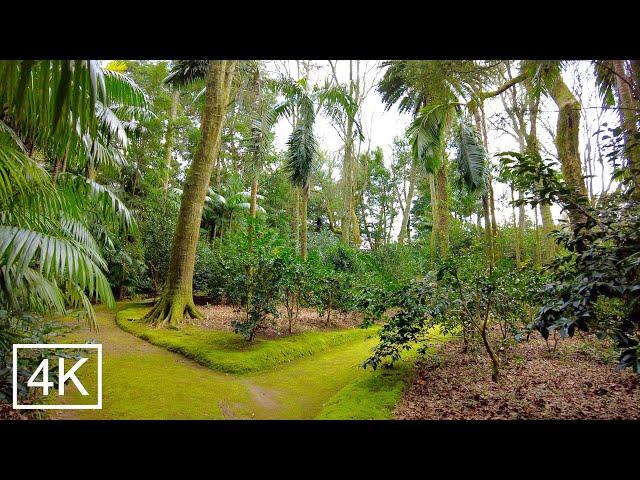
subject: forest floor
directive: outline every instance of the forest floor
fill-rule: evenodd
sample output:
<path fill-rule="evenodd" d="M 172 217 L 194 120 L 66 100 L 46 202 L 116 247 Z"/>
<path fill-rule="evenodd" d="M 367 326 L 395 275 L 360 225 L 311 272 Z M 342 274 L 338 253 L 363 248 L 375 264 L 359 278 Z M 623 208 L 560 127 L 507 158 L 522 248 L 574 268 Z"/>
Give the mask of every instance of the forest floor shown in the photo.
<path fill-rule="evenodd" d="M 332 312 L 329 322 L 326 315 L 319 315 L 316 309 L 300 307 L 297 320 L 292 325 L 292 334 L 310 331 L 329 331 L 337 329 L 354 327 L 362 323 L 363 318 L 361 314 L 352 313 L 344 315 L 338 312 Z M 204 328 L 227 331 L 233 331 L 232 321 L 241 319 L 240 313 L 231 305 L 213 305 L 207 304 L 198 306 L 205 318 L 201 320 L 190 320 L 191 324 Z M 281 305 L 278 309 L 280 316 L 276 319 L 271 319 L 266 329 L 259 331 L 258 336 L 265 338 L 275 338 L 289 335 L 288 315 L 285 307 Z"/>
<path fill-rule="evenodd" d="M 399 364 L 397 369 L 372 371 L 362 369 L 360 365 L 377 341 L 376 335 L 358 336 L 338 346 L 329 346 L 323 350 L 262 371 L 245 374 L 231 374 L 213 370 L 171 351 L 154 345 L 118 328 L 114 313 L 98 308 L 99 331 L 92 332 L 80 324 L 73 331 L 55 340 L 61 343 L 83 343 L 93 340 L 103 345 L 103 410 L 76 410 L 52 411 L 49 418 L 56 419 L 277 419 L 346 418 L 350 419 L 391 418 L 393 409 L 413 373 L 409 363 Z M 80 394 L 72 387 L 72 393 L 64 397 L 64 402 L 73 403 L 79 401 Z M 91 392 L 96 379 L 78 376 Z M 345 408 L 344 403 L 353 402 L 355 393 L 366 400 Z M 132 303 L 121 303 L 118 309 L 128 308 Z M 276 339 L 262 342 L 279 342 L 287 340 Z"/>
<path fill-rule="evenodd" d="M 551 352 L 540 335 L 532 334 L 528 342 L 506 344 L 501 352 L 502 362 L 499 383 L 492 382 L 488 357 L 481 345 L 477 346 L 474 353 L 461 354 L 462 343 L 457 340 L 446 344 L 434 355 L 417 365 L 418 374 L 395 410 L 395 418 L 402 419 L 640 419 L 640 377 L 629 370 L 619 371 L 615 369 L 616 359 L 610 346 L 594 337 L 577 334 L 572 338 L 558 339 L 557 346 L 553 352 L 554 339 L 549 340 Z"/>

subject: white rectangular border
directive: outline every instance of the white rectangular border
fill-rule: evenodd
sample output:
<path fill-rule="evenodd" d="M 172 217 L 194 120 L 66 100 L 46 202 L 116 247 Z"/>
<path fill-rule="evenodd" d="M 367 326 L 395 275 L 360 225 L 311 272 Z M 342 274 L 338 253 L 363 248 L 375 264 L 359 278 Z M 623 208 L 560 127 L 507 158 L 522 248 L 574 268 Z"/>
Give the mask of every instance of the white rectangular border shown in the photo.
<path fill-rule="evenodd" d="M 13 344 L 13 408 L 17 410 L 37 410 L 35 409 L 48 410 L 56 409 L 63 410 L 79 410 L 102 409 L 102 344 Z M 94 405 L 19 405 L 17 401 L 17 353 L 21 349 L 96 349 L 98 356 L 98 403 Z"/>

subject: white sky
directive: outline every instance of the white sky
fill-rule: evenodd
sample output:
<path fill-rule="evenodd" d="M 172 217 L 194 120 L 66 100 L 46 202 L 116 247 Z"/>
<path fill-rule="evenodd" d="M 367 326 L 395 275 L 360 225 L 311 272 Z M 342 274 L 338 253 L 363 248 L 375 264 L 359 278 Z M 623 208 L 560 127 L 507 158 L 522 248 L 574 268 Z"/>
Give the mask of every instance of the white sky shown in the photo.
<path fill-rule="evenodd" d="M 370 149 L 380 146 L 383 150 L 386 164 L 390 163 L 392 139 L 396 136 L 403 136 L 412 118 L 407 114 L 400 114 L 394 106 L 386 112 L 380 96 L 373 87 L 362 105 L 362 122 L 366 138 L 364 144 L 365 149 L 370 137 Z M 581 61 L 572 63 L 562 74 L 565 81 L 575 94 L 580 90 L 576 82 L 576 71 L 583 79 L 581 102 L 584 108 L 584 115 L 581 121 L 581 155 L 584 155 L 588 139 L 597 129 L 602 122 L 608 122 L 610 126 L 617 125 L 617 116 L 611 111 L 602 112 L 598 107 L 601 103 L 597 95 L 590 61 Z M 557 107 L 549 98 L 542 100 L 539 118 L 538 134 L 543 147 L 551 154 L 556 155 L 556 149 L 550 136 L 542 124 L 550 125 L 554 132 L 557 119 Z M 315 131 L 318 142 L 322 149 L 331 153 L 338 153 L 342 146 L 342 141 L 331 125 L 323 116 L 317 119 Z M 508 134 L 492 129 L 488 126 L 489 153 L 493 154 L 501 151 L 518 150 L 517 141 Z M 494 187 L 498 223 L 511 222 L 511 209 L 506 198 L 508 186 L 495 182 Z M 286 142 L 292 126 L 283 118 L 275 127 L 275 145 L 278 150 L 286 150 Z M 269 72 L 283 71 L 285 67 L 295 79 L 296 75 L 296 61 L 267 61 L 266 66 Z M 381 62 L 377 61 L 361 61 L 361 72 L 368 71 L 367 80 L 368 84 L 382 76 L 382 70 L 376 66 Z M 310 75 L 310 81 L 320 83 L 331 74 L 331 69 L 328 61 L 313 61 L 319 68 Z M 499 97 L 486 102 L 485 109 L 487 120 L 491 115 L 504 110 Z M 337 62 L 337 73 L 341 83 L 348 81 L 348 59 Z M 560 217 L 560 208 L 553 205 L 552 212 L 556 219 Z M 600 192 L 600 179 L 594 182 L 594 192 Z M 529 210 L 528 214 L 533 220 L 533 212 Z M 600 112 L 602 116 L 599 123 L 597 116 Z M 399 230 L 399 224 L 394 227 Z"/>

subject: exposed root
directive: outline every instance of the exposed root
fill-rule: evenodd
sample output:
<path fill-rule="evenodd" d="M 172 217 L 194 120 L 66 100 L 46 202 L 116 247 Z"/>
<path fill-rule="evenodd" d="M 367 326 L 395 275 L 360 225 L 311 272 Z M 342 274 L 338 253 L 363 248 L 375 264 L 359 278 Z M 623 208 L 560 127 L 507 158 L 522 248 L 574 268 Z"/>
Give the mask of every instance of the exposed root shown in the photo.
<path fill-rule="evenodd" d="M 203 319 L 203 316 L 196 307 L 191 297 L 187 300 L 178 296 L 171 297 L 163 295 L 151 310 L 144 316 L 144 321 L 152 324 L 159 328 L 167 327 L 170 328 L 176 328 L 185 319 L 193 318 L 198 319 Z"/>

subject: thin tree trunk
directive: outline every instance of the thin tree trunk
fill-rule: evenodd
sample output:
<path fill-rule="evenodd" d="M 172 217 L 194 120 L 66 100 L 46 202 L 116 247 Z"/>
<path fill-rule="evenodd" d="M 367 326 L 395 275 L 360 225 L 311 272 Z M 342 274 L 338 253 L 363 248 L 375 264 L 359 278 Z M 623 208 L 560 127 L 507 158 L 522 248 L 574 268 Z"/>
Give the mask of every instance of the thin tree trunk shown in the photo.
<path fill-rule="evenodd" d="M 297 186 L 293 186 L 293 193 L 294 199 L 293 203 L 291 223 L 292 237 L 295 251 L 299 251 L 299 231 L 300 195 L 300 188 Z"/>
<path fill-rule="evenodd" d="M 439 242 L 438 235 L 439 237 L 438 220 L 438 196 L 436 187 L 435 182 L 435 174 L 428 174 L 429 178 L 429 182 L 431 199 L 432 221 L 431 238 L 431 252 L 432 258 L 435 258 L 437 247 L 438 249 Z"/>
<path fill-rule="evenodd" d="M 401 227 L 397 240 L 399 244 L 403 244 L 405 240 L 409 237 L 408 232 L 410 212 L 414 194 L 416 177 L 417 169 L 416 162 L 412 161 L 411 167 L 409 175 L 409 182 L 407 195 L 406 200 L 405 207 L 403 211 L 403 215 Z"/>
<path fill-rule="evenodd" d="M 640 197 L 640 141 L 637 123 L 639 103 L 634 101 L 633 95 L 630 85 L 625 80 L 627 77 L 625 69 L 624 60 L 613 60 L 612 63 L 615 74 L 615 82 L 619 111 L 623 130 L 625 149 L 625 156 L 627 157 L 631 172 L 636 188 L 635 192 L 637 197 Z"/>
<path fill-rule="evenodd" d="M 352 158 L 353 154 L 353 118 L 348 115 L 345 142 L 343 168 L 343 212 L 341 229 L 342 233 L 341 240 L 345 245 L 349 245 L 352 237 L 352 226 L 353 174 Z M 352 62 L 350 59 L 349 64 L 350 76 L 349 93 L 353 95 L 353 80 Z"/>
<path fill-rule="evenodd" d="M 521 233 L 517 223 L 516 216 L 516 211 L 514 193 L 514 189 L 512 184 L 510 184 L 510 191 L 512 207 L 512 221 L 516 240 L 515 243 L 515 249 L 516 265 L 520 267 L 521 261 L 521 243 L 522 241 L 520 233 Z"/>
<path fill-rule="evenodd" d="M 302 192 L 300 206 L 300 253 L 302 261 L 306 261 L 308 256 L 307 249 L 307 234 L 308 232 L 307 217 L 309 189 L 309 185 L 308 180 L 302 188 Z"/>
<path fill-rule="evenodd" d="M 194 158 L 186 174 L 180 210 L 173 245 L 168 273 L 162 296 L 145 318 L 150 322 L 160 325 L 168 324 L 173 326 L 181 322 L 185 316 L 201 318 L 201 314 L 195 306 L 192 293 L 195 256 L 203 207 L 207 190 L 209 186 L 215 161 L 219 153 L 221 132 L 227 108 L 236 61 L 220 60 L 222 61 L 210 61 L 206 81 L 205 105 L 201 125 L 201 135 Z"/>
<path fill-rule="evenodd" d="M 489 264 L 490 271 L 492 271 L 495 263 L 494 257 L 493 238 L 491 227 L 490 216 L 490 208 L 489 203 L 488 192 L 482 195 L 483 210 L 485 222 L 485 235 L 487 251 L 487 255 Z"/>
<path fill-rule="evenodd" d="M 449 235 L 448 229 L 449 225 L 449 216 L 447 192 L 446 161 L 443 161 L 435 176 L 435 187 L 437 199 L 438 235 L 437 234 L 438 246 L 438 250 L 442 258 L 446 257 L 448 253 Z"/>

